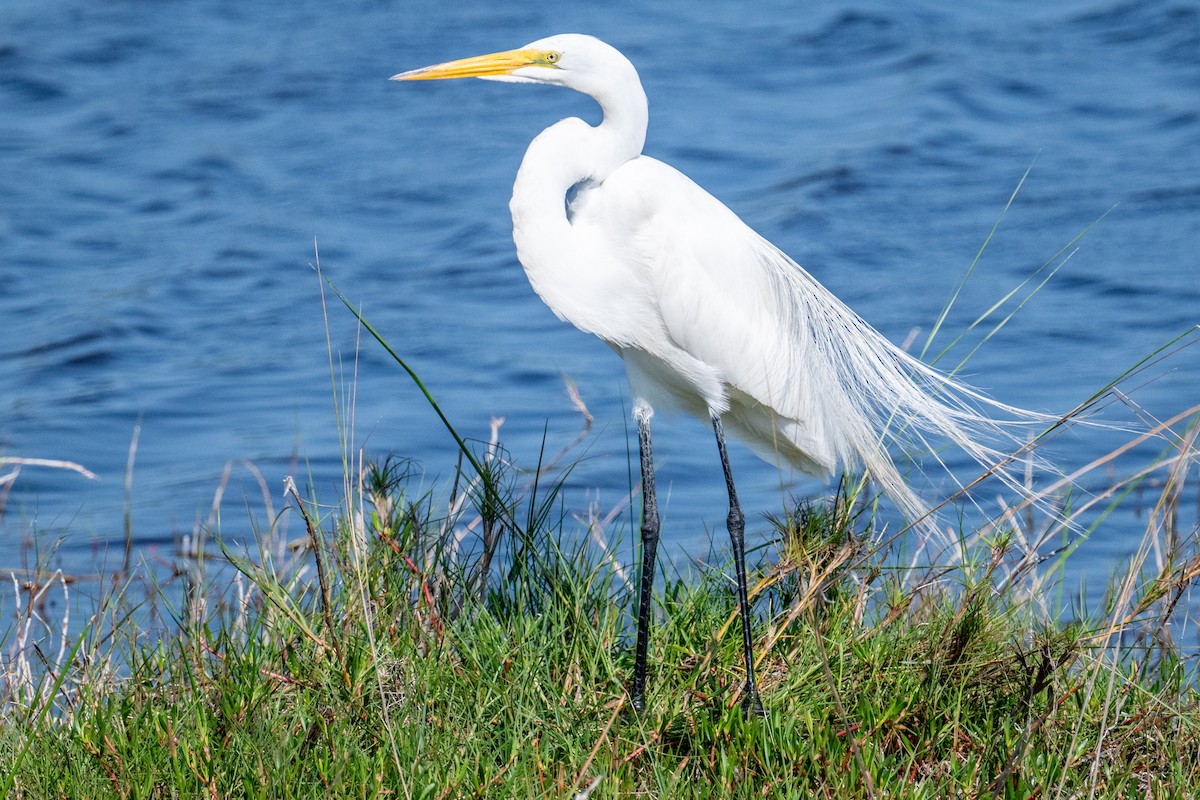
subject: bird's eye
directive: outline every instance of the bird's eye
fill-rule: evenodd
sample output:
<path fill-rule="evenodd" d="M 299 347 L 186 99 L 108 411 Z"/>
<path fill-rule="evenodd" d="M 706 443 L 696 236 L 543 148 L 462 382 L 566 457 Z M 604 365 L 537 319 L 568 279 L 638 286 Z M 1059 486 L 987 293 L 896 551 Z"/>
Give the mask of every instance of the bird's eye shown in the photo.
<path fill-rule="evenodd" d="M 545 56 L 545 61 L 550 64 L 553 64 L 559 61 L 561 57 L 561 53 L 554 51 L 550 51 Z"/>

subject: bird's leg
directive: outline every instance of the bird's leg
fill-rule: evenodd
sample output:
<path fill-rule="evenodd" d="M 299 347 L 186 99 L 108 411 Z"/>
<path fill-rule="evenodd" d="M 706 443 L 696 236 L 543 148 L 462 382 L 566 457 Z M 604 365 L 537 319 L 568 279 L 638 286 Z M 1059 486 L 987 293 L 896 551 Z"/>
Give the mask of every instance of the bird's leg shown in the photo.
<path fill-rule="evenodd" d="M 712 418 L 730 503 L 727 524 L 735 561 L 737 584 L 737 594 L 743 630 L 746 682 L 742 706 L 745 713 L 763 716 L 764 712 L 755 682 L 751 635 L 751 618 L 748 598 L 747 575 L 745 563 L 744 516 L 738 500 L 727 454 L 723 427 L 719 417 L 714 414 Z"/>
<path fill-rule="evenodd" d="M 655 574 L 656 553 L 659 539 L 659 520 L 656 495 L 648 413 L 636 413 L 637 419 L 643 506 L 641 526 L 642 558 L 640 581 L 640 597 L 638 611 L 638 628 L 633 685 L 630 695 L 633 707 L 640 712 L 644 707 L 644 696 L 646 681 L 646 667 L 652 592 Z"/>

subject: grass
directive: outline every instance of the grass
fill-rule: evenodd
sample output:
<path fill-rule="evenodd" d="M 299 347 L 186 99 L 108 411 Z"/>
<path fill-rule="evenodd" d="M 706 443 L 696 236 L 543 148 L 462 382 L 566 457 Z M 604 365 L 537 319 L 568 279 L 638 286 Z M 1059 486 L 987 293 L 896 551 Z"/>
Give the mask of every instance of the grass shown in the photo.
<path fill-rule="evenodd" d="M 445 509 L 414 487 L 396 459 L 361 466 L 337 507 L 323 509 L 293 490 L 290 507 L 264 527 L 254 557 L 226 552 L 194 565 L 171 624 L 154 637 L 141 630 L 129 582 L 102 599 L 82 635 L 26 618 L 11 634 L 0 742 L 0 794 L 16 798 L 73 797 L 830 797 L 1187 797 L 1200 788 L 1200 718 L 1194 666 L 1168 634 L 1200 569 L 1194 532 L 1177 537 L 1163 566 L 1114 587 L 1103 620 L 1057 624 L 1030 599 L 1044 588 L 1015 543 L 1024 535 L 1012 529 L 983 532 L 953 559 L 917 569 L 875 548 L 870 511 L 845 487 L 829 502 L 803 503 L 774 520 L 776 532 L 753 575 L 757 649 L 766 717 L 746 719 L 740 711 L 740 642 L 726 566 L 662 578 L 651 645 L 651 681 L 646 711 L 633 714 L 624 691 L 631 672 L 631 586 L 618 561 L 564 514 L 553 486 L 518 487 L 493 445 L 475 455 L 488 478 L 464 477 Z M 1164 502 L 1178 503 L 1178 482 L 1163 488 Z M 294 541 L 287 532 L 294 517 L 305 529 Z"/>
<path fill-rule="evenodd" d="M 829 499 L 799 503 L 772 518 L 776 535 L 755 551 L 751 577 L 755 647 L 765 718 L 741 714 L 741 641 L 727 564 L 658 576 L 646 710 L 634 714 L 625 692 L 632 673 L 633 581 L 613 543 L 612 517 L 572 518 L 558 496 L 560 455 L 520 478 L 497 440 L 473 448 L 457 434 L 412 370 L 408 371 L 462 449 L 459 478 L 441 501 L 409 477 L 404 461 L 346 456 L 346 484 L 336 504 L 322 505 L 289 482 L 287 509 L 267 512 L 252 548 L 235 550 L 201 529 L 184 550 L 171 585 L 156 587 L 125 563 L 88 607 L 85 624 L 69 618 L 75 585 L 59 571 L 29 569 L 18 586 L 16 616 L 0 636 L 0 798 L 258 798 L 671 797 L 976 798 L 1191 797 L 1200 791 L 1200 702 L 1193 646 L 1175 641 L 1177 630 L 1195 638 L 1191 588 L 1200 575 L 1200 532 L 1182 498 L 1197 461 L 1197 408 L 1162 422 L 1146 418 L 1145 432 L 1084 469 L 1099 470 L 1154 437 L 1169 443 L 1159 456 L 1084 500 L 1053 494 L 1044 505 L 1060 507 L 1042 522 L 1037 508 L 1019 506 L 996 522 L 962 534 L 950 549 L 918 557 L 876 519 L 860 484 L 846 483 Z M 1077 614 L 1053 600 L 1064 562 L 1112 509 L 1157 485 L 1143 541 L 1092 615 Z M 62 594 L 61 618 L 52 619 L 46 599 Z M 338 418 L 351 454 L 352 414 Z M 16 472 L 0 478 L 6 497 Z"/>

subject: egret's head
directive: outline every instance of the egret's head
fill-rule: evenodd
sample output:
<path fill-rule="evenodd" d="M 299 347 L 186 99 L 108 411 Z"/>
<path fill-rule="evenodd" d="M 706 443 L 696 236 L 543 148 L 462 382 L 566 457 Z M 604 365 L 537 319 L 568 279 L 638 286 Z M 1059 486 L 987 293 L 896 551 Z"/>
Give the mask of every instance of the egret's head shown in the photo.
<path fill-rule="evenodd" d="M 510 82 L 555 84 L 590 93 L 594 77 L 627 70 L 636 79 L 632 66 L 616 49 L 593 37 L 580 34 L 561 34 L 535 41 L 521 48 L 447 62 L 409 71 L 393 76 L 393 80 L 431 80 L 469 77 Z"/>

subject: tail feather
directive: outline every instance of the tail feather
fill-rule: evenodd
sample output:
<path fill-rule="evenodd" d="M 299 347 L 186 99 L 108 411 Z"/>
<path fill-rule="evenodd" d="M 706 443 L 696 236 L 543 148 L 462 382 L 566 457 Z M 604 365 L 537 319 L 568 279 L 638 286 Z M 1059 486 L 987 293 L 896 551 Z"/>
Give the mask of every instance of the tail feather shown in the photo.
<path fill-rule="evenodd" d="M 948 440 L 1022 496 L 1029 495 L 1019 470 L 1028 460 L 1026 444 L 1032 431 L 1058 423 L 1059 418 L 1001 403 L 921 362 L 891 343 L 783 253 L 763 239 L 767 271 L 776 283 L 777 310 L 790 328 L 785 338 L 793 343 L 792 363 L 804 364 L 806 380 L 789 383 L 790 404 L 820 418 L 804 420 L 833 450 L 834 459 L 841 468 L 862 467 L 910 520 L 932 527 L 931 508 L 902 477 L 888 449 L 896 447 L 936 454 L 936 440 Z"/>

